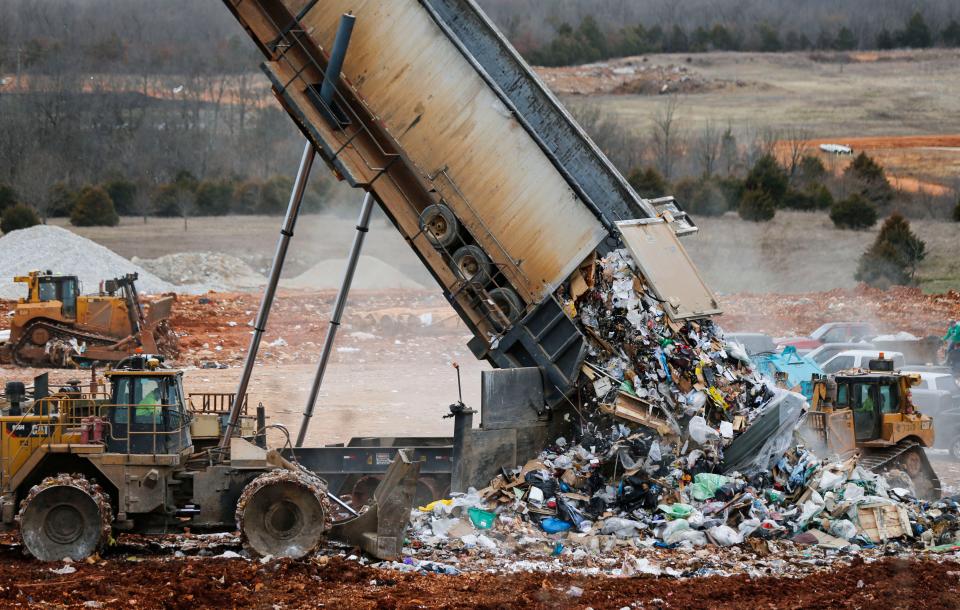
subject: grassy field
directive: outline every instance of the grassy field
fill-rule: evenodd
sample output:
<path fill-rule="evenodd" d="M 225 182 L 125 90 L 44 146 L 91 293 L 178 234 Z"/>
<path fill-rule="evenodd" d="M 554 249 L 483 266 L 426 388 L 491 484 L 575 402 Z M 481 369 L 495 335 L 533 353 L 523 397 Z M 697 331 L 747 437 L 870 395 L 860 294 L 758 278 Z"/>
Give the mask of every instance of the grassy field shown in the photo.
<path fill-rule="evenodd" d="M 649 56 L 651 65 L 684 65 L 703 80 L 738 84 L 682 96 L 676 119 L 682 130 L 695 133 L 708 120 L 724 126 L 729 123 L 740 138 L 748 138 L 759 130 L 797 128 L 807 129 L 812 137 L 841 143 L 869 136 L 960 135 L 960 50 L 927 50 L 840 54 L 784 53 L 780 54 L 724 53 Z M 960 162 L 960 149 L 955 145 L 917 145 L 904 148 L 880 144 L 874 147 L 894 175 L 931 180 L 954 187 Z M 605 95 L 594 97 L 601 107 L 640 131 L 649 131 L 656 113 L 665 100 L 659 95 Z M 896 155 L 888 151 L 897 147 Z"/>
<path fill-rule="evenodd" d="M 722 293 L 743 292 L 806 292 L 853 286 L 858 257 L 873 240 L 878 228 L 868 231 L 843 231 L 835 229 L 825 214 L 780 211 L 771 223 L 745 223 L 732 213 L 719 218 L 697 218 L 701 232 L 682 240 L 711 287 Z M 217 251 L 240 257 L 265 273 L 273 253 L 281 219 L 277 217 L 238 216 L 191 219 L 187 232 L 179 219 L 151 219 L 146 225 L 138 218 L 124 218 L 117 228 L 74 228 L 58 219 L 57 223 L 100 243 L 126 257 L 155 257 L 166 253 L 190 251 Z M 308 215 L 300 218 L 288 257 L 287 276 L 294 275 L 323 259 L 344 257 L 353 238 L 353 219 L 332 215 Z M 926 241 L 930 253 L 920 269 L 921 285 L 927 291 L 938 292 L 960 288 L 960 224 L 920 220 L 912 222 L 916 233 Z M 363 251 L 389 263 L 424 286 L 434 286 L 432 279 L 393 227 L 381 219 L 373 223 Z"/>
<path fill-rule="evenodd" d="M 697 218 L 701 231 L 683 242 L 711 287 L 720 292 L 764 292 L 793 293 L 851 287 L 856 284 L 854 277 L 859 257 L 874 240 L 879 227 L 866 231 L 836 230 L 826 214 L 779 211 L 773 221 L 766 223 L 743 222 L 733 212 L 719 218 Z M 928 292 L 943 292 L 950 289 L 960 289 L 960 224 L 926 220 L 912 221 L 913 230 L 926 242 L 929 254 L 919 269 L 921 287 Z"/>

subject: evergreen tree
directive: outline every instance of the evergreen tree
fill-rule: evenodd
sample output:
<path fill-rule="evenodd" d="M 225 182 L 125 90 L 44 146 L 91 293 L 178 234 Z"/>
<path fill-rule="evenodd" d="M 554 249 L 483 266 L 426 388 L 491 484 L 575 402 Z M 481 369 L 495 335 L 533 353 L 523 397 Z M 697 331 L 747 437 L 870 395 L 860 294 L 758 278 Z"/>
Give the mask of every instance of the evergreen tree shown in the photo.
<path fill-rule="evenodd" d="M 843 200 L 837 201 L 830 209 L 830 219 L 837 228 L 858 230 L 870 228 L 877 223 L 877 210 L 862 196 L 855 193 Z"/>
<path fill-rule="evenodd" d="M 70 215 L 70 222 L 75 226 L 116 226 L 119 221 L 113 202 L 105 190 L 99 187 L 86 187 L 79 194 Z"/>
<path fill-rule="evenodd" d="M 911 48 L 929 48 L 932 44 L 932 35 L 921 13 L 917 10 L 908 20 L 905 30 L 900 33 L 900 42 L 903 46 Z"/>
<path fill-rule="evenodd" d="M 4 233 L 8 233 L 40 224 L 40 219 L 33 208 L 21 203 L 16 203 L 5 208 L 0 216 L 0 232 Z"/>
<path fill-rule="evenodd" d="M 896 41 L 892 33 L 884 27 L 878 34 L 876 40 L 876 47 L 881 50 L 887 50 L 896 48 Z"/>
<path fill-rule="evenodd" d="M 918 264 L 923 261 L 927 254 L 925 242 L 921 240 L 912 232 L 909 222 L 902 215 L 895 213 L 886 220 L 875 241 L 867 251 L 860 258 L 855 278 L 871 285 L 883 288 L 893 285 L 911 285 L 916 283 L 916 272 Z"/>
<path fill-rule="evenodd" d="M 782 50 L 782 45 L 777 30 L 765 22 L 757 26 L 757 32 L 759 40 L 759 50 L 763 52 L 777 52 Z"/>
<path fill-rule="evenodd" d="M 960 22 L 954 19 L 950 21 L 941 33 L 941 40 L 945 46 L 954 47 L 960 47 Z"/>
<path fill-rule="evenodd" d="M 772 155 L 768 153 L 760 157 L 747 175 L 745 182 L 745 191 L 761 191 L 769 197 L 775 206 L 781 205 L 788 187 L 789 179 L 786 172 Z"/>
<path fill-rule="evenodd" d="M 844 25 L 839 31 L 834 42 L 834 49 L 842 51 L 848 51 L 856 49 L 858 45 L 858 41 L 857 38 L 851 29 Z"/>
<path fill-rule="evenodd" d="M 633 170 L 628 177 L 628 181 L 640 196 L 646 198 L 655 198 L 665 196 L 668 190 L 668 185 L 662 176 L 656 169 L 649 167 L 642 169 L 638 167 Z"/>
<path fill-rule="evenodd" d="M 757 189 L 752 190 L 747 190 L 742 197 L 738 209 L 738 213 L 742 219 L 755 222 L 764 222 L 773 219 L 776 213 L 776 206 L 773 200 L 767 192 Z"/>
<path fill-rule="evenodd" d="M 844 171 L 845 176 L 852 179 L 856 182 L 859 193 L 874 204 L 885 204 L 893 199 L 894 192 L 886 178 L 883 167 L 864 152 L 861 152 Z"/>

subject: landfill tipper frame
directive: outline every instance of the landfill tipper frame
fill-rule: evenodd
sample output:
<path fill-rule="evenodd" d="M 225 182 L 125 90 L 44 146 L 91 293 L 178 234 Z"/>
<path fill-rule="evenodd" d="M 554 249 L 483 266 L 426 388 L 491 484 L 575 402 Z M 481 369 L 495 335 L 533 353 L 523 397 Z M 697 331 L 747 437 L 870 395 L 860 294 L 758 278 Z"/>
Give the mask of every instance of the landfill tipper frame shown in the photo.
<path fill-rule="evenodd" d="M 587 258 L 620 246 L 618 222 L 642 219 L 671 225 L 671 238 L 698 230 L 672 197 L 642 200 L 472 0 L 329 0 L 223 0 L 266 57 L 263 68 L 279 101 L 335 175 L 368 192 L 357 231 L 365 231 L 371 200 L 377 202 L 440 285 L 449 302 L 472 331 L 471 352 L 503 371 L 516 370 L 519 376 L 491 375 L 491 396 L 519 396 L 523 409 L 512 409 L 505 400 L 487 400 L 505 411 L 483 413 L 483 436 L 464 430 L 464 446 L 452 448 L 455 461 L 461 450 L 484 456 L 488 467 L 515 459 L 501 447 L 512 447 L 513 457 L 539 444 L 544 437 L 545 407 L 562 404 L 575 387 L 587 349 L 585 338 L 553 294 Z M 274 291 L 268 284 L 247 363 L 250 369 Z M 312 163 L 313 151 L 305 151 L 290 207 L 295 219 L 295 200 Z M 272 278 L 294 228 L 289 210 Z M 343 306 L 338 304 L 328 339 L 333 336 Z M 454 472 L 453 480 L 474 480 L 479 477 Z M 455 413 L 457 429 L 469 414 Z"/>
<path fill-rule="evenodd" d="M 612 246 L 617 221 L 656 217 L 659 205 L 639 197 L 472 0 L 394 0 L 373 3 L 360 0 L 283 2 L 279 0 L 224 0 L 267 58 L 263 66 L 278 99 L 336 175 L 371 193 L 443 289 L 445 296 L 475 335 L 469 345 L 473 353 L 497 367 L 538 366 L 544 371 L 546 399 L 551 405 L 561 402 L 576 380 L 585 350 L 584 339 L 553 297 L 553 291 L 594 250 Z M 340 76 L 329 104 L 320 97 L 342 13 L 352 12 L 356 23 Z M 450 207 L 462 229 L 455 245 L 437 244 L 423 229 L 422 214 L 440 204 Z M 456 249 L 479 247 L 491 270 L 485 286 L 465 279 L 455 264 Z M 500 317 L 503 291 L 513 292 L 521 310 L 505 324 Z M 685 231 L 697 229 L 670 197 L 660 203 L 684 218 Z M 418 77 L 427 74 L 433 79 L 424 84 Z"/>

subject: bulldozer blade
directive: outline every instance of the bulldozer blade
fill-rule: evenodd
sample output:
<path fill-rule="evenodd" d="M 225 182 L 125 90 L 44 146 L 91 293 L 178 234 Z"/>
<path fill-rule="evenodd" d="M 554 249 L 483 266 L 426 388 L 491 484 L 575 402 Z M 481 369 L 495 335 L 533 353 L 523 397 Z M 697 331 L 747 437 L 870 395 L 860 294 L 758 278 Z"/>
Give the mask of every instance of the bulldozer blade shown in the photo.
<path fill-rule="evenodd" d="M 156 300 L 150 303 L 147 308 L 146 319 L 146 326 L 151 328 L 160 322 L 170 317 L 173 303 L 176 299 L 170 295 Z"/>
<path fill-rule="evenodd" d="M 405 451 L 401 449 L 373 494 L 372 501 L 355 517 L 334 524 L 330 532 L 330 538 L 354 546 L 375 557 L 384 560 L 397 559 L 401 554 L 405 528 L 409 521 L 421 463 L 412 461 Z"/>

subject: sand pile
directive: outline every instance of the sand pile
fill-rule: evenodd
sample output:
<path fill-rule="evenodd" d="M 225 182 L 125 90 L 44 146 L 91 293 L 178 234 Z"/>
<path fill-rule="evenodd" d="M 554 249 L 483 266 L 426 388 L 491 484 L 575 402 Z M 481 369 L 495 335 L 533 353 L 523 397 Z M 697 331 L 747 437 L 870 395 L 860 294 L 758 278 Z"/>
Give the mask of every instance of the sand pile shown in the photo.
<path fill-rule="evenodd" d="M 420 289 L 425 287 L 386 262 L 371 256 L 361 256 L 352 283 L 352 288 L 360 290 L 401 289 Z M 288 288 L 307 289 L 334 289 L 340 287 L 347 264 L 346 259 L 328 259 L 318 263 L 297 277 L 281 281 L 281 286 Z"/>
<path fill-rule="evenodd" d="M 14 276 L 25 275 L 32 270 L 50 270 L 58 274 L 79 276 L 84 294 L 96 292 L 101 281 L 130 273 L 139 273 L 137 288 L 141 293 L 152 294 L 175 291 L 175 287 L 116 253 L 90 240 L 62 228 L 46 225 L 38 225 L 30 228 L 11 232 L 0 237 L 0 298 L 18 298 L 26 295 L 26 285 L 13 282 Z"/>
<path fill-rule="evenodd" d="M 164 256 L 154 259 L 141 259 L 134 257 L 132 261 L 157 275 L 162 279 L 177 285 L 179 291 L 200 292 L 209 290 L 224 291 L 244 291 L 258 288 L 266 284 L 266 278 L 238 257 L 214 252 L 183 252 Z"/>

